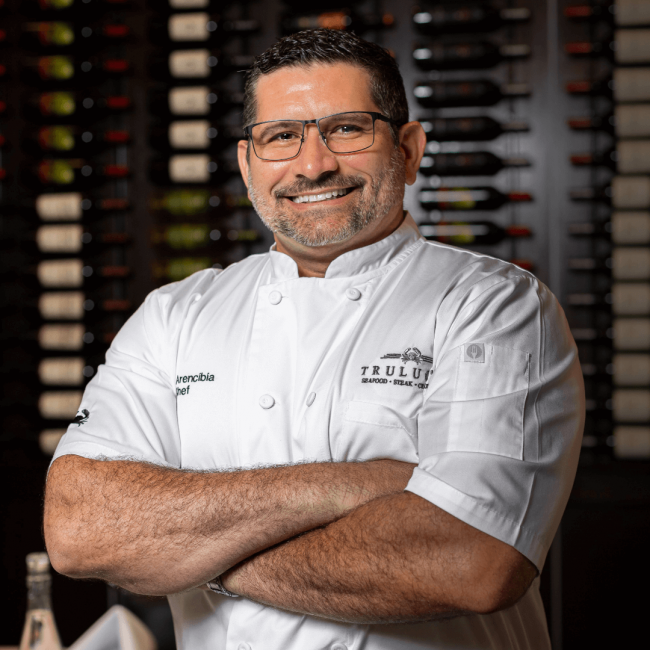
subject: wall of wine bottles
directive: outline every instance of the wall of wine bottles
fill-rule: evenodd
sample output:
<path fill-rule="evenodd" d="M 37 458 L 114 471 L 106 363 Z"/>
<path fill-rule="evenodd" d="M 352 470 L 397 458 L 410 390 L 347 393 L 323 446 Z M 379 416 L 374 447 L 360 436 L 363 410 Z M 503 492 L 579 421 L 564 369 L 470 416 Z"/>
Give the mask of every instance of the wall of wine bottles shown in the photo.
<path fill-rule="evenodd" d="M 273 241 L 251 208 L 236 163 L 235 146 L 241 134 L 242 70 L 280 35 L 311 27 L 349 29 L 392 50 L 405 78 L 412 119 L 421 119 L 429 140 L 417 183 L 406 191 L 406 205 L 426 237 L 507 259 L 537 274 L 561 300 L 578 344 L 587 385 L 588 411 L 583 458 L 575 493 L 593 504 L 613 497 L 593 489 L 591 467 L 601 487 L 613 476 L 647 476 L 650 437 L 650 0 L 462 0 L 419 0 L 409 3 L 387 0 L 256 0 L 228 4 L 213 0 L 0 0 L 0 289 L 2 296 L 0 347 L 2 488 L 21 491 L 21 499 L 0 505 L 0 515 L 23 531 L 4 550 L 22 568 L 24 551 L 41 549 L 38 494 L 48 459 L 67 423 L 76 417 L 83 385 L 94 375 L 114 334 L 151 289 L 211 266 L 222 267 L 267 248 Z M 569 629 L 561 621 L 570 590 L 563 581 L 562 555 L 580 535 L 576 531 L 568 542 L 555 544 L 543 582 L 555 649 L 561 648 Z M 74 618 L 57 614 L 64 643 L 69 644 L 93 619 L 105 593 L 87 585 L 88 595 Z M 4 629 L 9 644 L 20 632 L 22 603 L 7 598 L 0 607 L 16 609 L 16 627 Z M 157 627 L 161 649 L 174 647 L 168 624 Z M 5 579 L 21 590 L 22 572 L 9 568 Z M 130 603 L 146 620 L 147 606 Z M 616 499 L 626 501 L 626 488 L 620 484 Z M 74 598 L 72 585 L 54 585 Z M 645 486 L 641 502 L 650 503 L 650 487 Z"/>

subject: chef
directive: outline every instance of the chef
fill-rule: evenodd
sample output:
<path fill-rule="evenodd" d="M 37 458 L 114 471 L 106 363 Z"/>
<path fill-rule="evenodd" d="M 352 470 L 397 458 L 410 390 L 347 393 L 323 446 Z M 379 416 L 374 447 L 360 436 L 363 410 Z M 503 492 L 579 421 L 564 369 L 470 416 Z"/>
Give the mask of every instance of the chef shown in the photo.
<path fill-rule="evenodd" d="M 154 291 L 117 335 L 100 370 L 85 391 L 79 412 L 56 451 L 47 481 L 44 522 L 47 547 L 54 569 L 71 577 L 104 579 L 137 593 L 169 596 L 179 650 L 357 650 L 550 648 L 538 578 L 568 498 L 577 464 L 583 424 L 584 392 L 575 345 L 556 299 L 533 275 L 498 259 L 424 240 L 403 205 L 405 185 L 414 183 L 426 140 L 420 123 L 409 121 L 406 95 L 396 62 L 386 51 L 349 33 L 320 29 L 287 36 L 257 58 L 246 79 L 244 115 L 245 137 L 239 144 L 239 162 L 254 208 L 276 239 L 269 253 L 252 256 L 221 271 L 210 269 Z"/>

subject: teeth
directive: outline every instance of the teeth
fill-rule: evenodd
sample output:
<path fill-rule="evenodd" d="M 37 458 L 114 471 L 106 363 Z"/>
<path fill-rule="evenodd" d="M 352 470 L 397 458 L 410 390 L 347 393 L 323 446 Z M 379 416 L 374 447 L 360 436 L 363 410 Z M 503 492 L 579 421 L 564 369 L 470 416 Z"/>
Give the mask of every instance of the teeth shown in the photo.
<path fill-rule="evenodd" d="M 294 197 L 292 200 L 296 203 L 319 202 L 347 194 L 347 189 L 339 189 L 337 190 L 332 190 L 325 193 L 318 194 L 314 195 L 307 195 Z"/>

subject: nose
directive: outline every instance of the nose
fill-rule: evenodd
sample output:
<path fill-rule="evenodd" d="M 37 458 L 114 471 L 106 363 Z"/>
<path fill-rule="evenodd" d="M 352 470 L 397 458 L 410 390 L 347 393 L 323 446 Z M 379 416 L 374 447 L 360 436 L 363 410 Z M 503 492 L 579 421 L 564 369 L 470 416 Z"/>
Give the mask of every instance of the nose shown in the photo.
<path fill-rule="evenodd" d="M 314 180 L 319 177 L 324 173 L 335 171 L 338 167 L 338 161 L 336 155 L 329 150 L 323 141 L 315 124 L 308 124 L 305 129 L 304 140 L 300 154 L 294 161 L 294 173 Z"/>

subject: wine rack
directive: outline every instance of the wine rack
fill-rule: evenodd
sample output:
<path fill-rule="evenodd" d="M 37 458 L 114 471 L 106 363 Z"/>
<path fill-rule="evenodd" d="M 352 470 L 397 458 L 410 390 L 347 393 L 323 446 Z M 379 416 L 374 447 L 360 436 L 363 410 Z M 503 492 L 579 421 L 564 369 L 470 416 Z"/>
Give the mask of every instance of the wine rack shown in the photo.
<path fill-rule="evenodd" d="M 555 650 L 588 637 L 577 607 L 571 610 L 573 628 L 562 624 L 562 604 L 563 549 L 578 567 L 585 550 L 572 547 L 583 539 L 572 504 L 650 503 L 650 487 L 644 483 L 650 451 L 650 193 L 650 64 L 647 60 L 650 2 L 616 1 L 617 15 L 602 0 L 471 0 L 463 1 L 333 0 L 254 0 L 230 5 L 214 0 L 60 0 L 48 9 L 48 0 L 0 0 L 0 204 L 2 320 L 0 377 L 3 385 L 0 436 L 3 488 L 28 496 L 0 506 L 0 517 L 23 531 L 6 553 L 20 567 L 25 543 L 40 549 L 40 489 L 50 454 L 68 421 L 76 416 L 80 393 L 100 363 L 113 335 L 152 289 L 209 266 L 224 267 L 248 255 L 266 251 L 273 240 L 252 209 L 236 165 L 235 144 L 241 135 L 242 70 L 281 35 L 310 27 L 350 29 L 394 52 L 404 78 L 412 119 L 420 119 L 428 136 L 427 151 L 416 183 L 406 189 L 405 204 L 426 237 L 509 260 L 540 277 L 561 301 L 578 344 L 587 385 L 589 411 L 574 498 L 541 582 Z M 103 611 L 106 595 L 103 585 L 80 585 L 55 578 L 54 590 L 79 603 L 79 588 L 88 590 L 76 616 L 56 611 L 64 643 L 68 645 Z M 23 604 L 7 597 L 0 604 L 5 612 L 16 611 L 0 642 L 13 643 L 19 634 Z M 169 619 L 158 631 L 161 650 L 174 647 Z M 152 603 L 131 599 L 127 604 L 147 621 Z M 630 544 L 639 526 L 620 518 Z M 15 592 L 21 589 L 22 575 L 6 575 Z M 109 589 L 109 602 L 128 597 Z"/>

